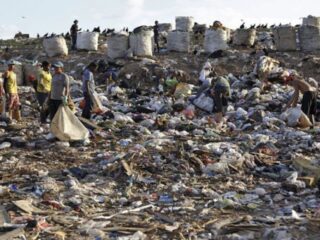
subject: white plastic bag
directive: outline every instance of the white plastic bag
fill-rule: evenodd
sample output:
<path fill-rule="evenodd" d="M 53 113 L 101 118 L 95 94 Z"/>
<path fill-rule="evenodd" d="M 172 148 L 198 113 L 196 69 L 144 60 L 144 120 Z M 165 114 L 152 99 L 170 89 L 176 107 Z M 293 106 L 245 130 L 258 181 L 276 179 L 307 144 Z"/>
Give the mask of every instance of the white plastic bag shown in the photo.
<path fill-rule="evenodd" d="M 85 140 L 89 138 L 89 132 L 80 121 L 72 112 L 67 106 L 60 106 L 51 123 L 50 128 L 52 134 L 60 140 L 63 141 L 78 141 Z"/>
<path fill-rule="evenodd" d="M 290 108 L 280 116 L 282 120 L 287 121 L 288 126 L 293 127 L 297 127 L 306 128 L 312 126 L 312 124 L 309 119 L 298 106 L 294 108 Z"/>
<path fill-rule="evenodd" d="M 91 51 L 97 51 L 98 49 L 98 43 L 99 33 L 95 32 L 78 32 L 77 35 L 77 41 L 76 45 L 77 49 L 79 49 Z"/>

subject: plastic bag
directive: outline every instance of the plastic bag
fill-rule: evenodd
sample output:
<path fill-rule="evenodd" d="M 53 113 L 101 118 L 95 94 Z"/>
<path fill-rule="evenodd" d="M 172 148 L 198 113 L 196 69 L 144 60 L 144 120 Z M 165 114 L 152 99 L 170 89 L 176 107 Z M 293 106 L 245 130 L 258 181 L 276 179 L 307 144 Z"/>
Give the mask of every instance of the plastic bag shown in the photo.
<path fill-rule="evenodd" d="M 97 113 L 101 113 L 103 108 L 103 106 L 101 102 L 97 93 L 98 92 L 92 92 L 94 93 L 90 94 L 90 98 L 93 104 L 92 112 Z"/>
<path fill-rule="evenodd" d="M 312 124 L 309 119 L 303 112 L 300 108 L 296 107 L 294 108 L 290 108 L 285 112 L 281 114 L 280 118 L 288 123 L 288 126 L 293 127 L 297 127 L 306 128 L 312 126 Z"/>
<path fill-rule="evenodd" d="M 50 128 L 52 134 L 60 140 L 63 141 L 79 141 L 87 139 L 89 136 L 89 132 L 80 121 L 72 112 L 67 106 L 60 106 L 51 123 Z"/>
<path fill-rule="evenodd" d="M 202 93 L 199 97 L 195 98 L 192 103 L 197 107 L 202 110 L 211 113 L 212 111 L 214 106 L 214 102 L 213 98 L 209 96 L 205 93 Z"/>
<path fill-rule="evenodd" d="M 176 86 L 174 94 L 174 96 L 177 98 L 190 96 L 188 95 L 191 95 L 191 91 L 192 89 L 190 85 L 191 84 L 183 83 L 178 83 Z"/>

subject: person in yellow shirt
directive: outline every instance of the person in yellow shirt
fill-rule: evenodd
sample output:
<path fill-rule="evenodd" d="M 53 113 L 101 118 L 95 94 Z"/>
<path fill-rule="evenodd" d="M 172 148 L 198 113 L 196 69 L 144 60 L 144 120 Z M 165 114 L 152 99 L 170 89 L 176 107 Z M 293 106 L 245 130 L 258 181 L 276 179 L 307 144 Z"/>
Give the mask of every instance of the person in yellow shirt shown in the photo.
<path fill-rule="evenodd" d="M 42 66 L 41 70 L 39 71 L 37 83 L 36 92 L 37 99 L 39 103 L 40 107 L 40 117 L 41 123 L 46 123 L 46 119 L 48 115 L 44 106 L 45 103 L 50 93 L 51 89 L 51 84 L 52 76 L 50 72 L 50 63 L 46 61 L 43 61 L 41 66 Z"/>
<path fill-rule="evenodd" d="M 11 60 L 10 60 L 8 64 L 8 69 L 3 75 L 3 76 L 5 80 L 5 90 L 8 96 L 9 101 L 8 102 L 8 110 L 10 121 L 12 118 L 14 113 L 14 115 L 16 120 L 19 121 L 21 120 L 20 106 L 20 102 L 19 100 L 17 84 L 16 75 L 14 72 L 15 65 L 15 61 Z"/>

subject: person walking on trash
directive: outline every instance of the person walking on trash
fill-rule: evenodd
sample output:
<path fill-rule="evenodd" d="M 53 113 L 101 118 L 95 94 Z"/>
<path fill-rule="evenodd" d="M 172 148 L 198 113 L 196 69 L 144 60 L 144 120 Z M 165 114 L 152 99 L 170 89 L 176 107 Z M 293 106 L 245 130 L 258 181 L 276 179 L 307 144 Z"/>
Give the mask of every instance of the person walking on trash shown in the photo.
<path fill-rule="evenodd" d="M 38 102 L 40 106 L 40 117 L 41 123 L 46 123 L 46 119 L 48 114 L 45 111 L 44 106 L 47 99 L 49 95 L 51 90 L 51 86 L 52 76 L 50 72 L 50 63 L 47 61 L 43 61 L 41 65 L 41 68 L 38 73 L 38 77 L 36 90 L 36 94 Z"/>
<path fill-rule="evenodd" d="M 228 105 L 228 99 L 231 95 L 230 90 L 230 85 L 229 80 L 225 77 L 218 76 L 212 84 L 212 87 L 210 91 L 212 98 L 213 96 L 214 101 L 213 112 L 215 115 L 214 117 L 216 122 L 219 123 L 222 121 L 223 116 L 227 109 Z"/>
<path fill-rule="evenodd" d="M 51 86 L 51 90 L 49 104 L 50 119 L 52 120 L 54 117 L 61 104 L 65 105 L 65 107 L 68 103 L 69 89 L 69 79 L 68 75 L 63 72 L 63 68 L 64 66 L 62 62 L 58 61 L 52 65 L 54 69 L 54 74 L 52 78 Z"/>
<path fill-rule="evenodd" d="M 20 105 L 20 101 L 19 99 L 16 75 L 14 72 L 15 67 L 16 63 L 13 59 L 8 62 L 8 67 L 7 71 L 3 74 L 4 82 L 4 89 L 8 97 L 8 116 L 10 120 L 12 120 L 14 114 L 16 120 L 19 121 L 21 120 Z"/>
<path fill-rule="evenodd" d="M 92 103 L 91 97 L 93 94 L 95 90 L 94 73 L 96 72 L 98 65 L 92 61 L 84 71 L 82 77 L 82 88 L 83 94 L 85 101 L 85 105 L 82 113 L 82 117 L 88 119 L 90 119 L 93 106 L 93 101 Z"/>
<path fill-rule="evenodd" d="M 317 90 L 313 87 L 297 74 L 298 73 L 294 71 L 288 72 L 290 71 L 285 71 L 282 75 L 282 79 L 284 80 L 284 84 L 288 85 L 294 88 L 294 92 L 291 98 L 285 107 L 285 110 L 291 107 L 296 107 L 299 99 L 300 91 L 303 95 L 301 109 L 308 117 L 313 127 L 315 123 L 315 117 L 317 109 Z"/>
<path fill-rule="evenodd" d="M 71 46 L 71 50 L 76 50 L 77 34 L 79 30 L 78 25 L 78 20 L 74 20 L 74 22 L 70 29 L 70 34 L 72 43 Z"/>
<path fill-rule="evenodd" d="M 154 38 L 155 45 L 157 49 L 158 54 L 160 52 L 159 39 L 159 28 L 158 21 L 155 21 L 155 25 L 153 26 Z"/>
<path fill-rule="evenodd" d="M 0 80 L 0 115 L 1 117 L 5 117 L 6 109 L 6 99 L 4 85 L 4 81 L 1 75 Z"/>

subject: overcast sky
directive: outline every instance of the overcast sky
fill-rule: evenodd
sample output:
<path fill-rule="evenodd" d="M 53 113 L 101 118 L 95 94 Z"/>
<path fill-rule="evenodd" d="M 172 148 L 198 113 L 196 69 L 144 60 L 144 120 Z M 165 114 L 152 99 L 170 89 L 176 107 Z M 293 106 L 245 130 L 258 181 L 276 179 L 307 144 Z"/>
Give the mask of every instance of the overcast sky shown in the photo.
<path fill-rule="evenodd" d="M 174 23 L 176 16 L 193 16 L 196 22 L 210 24 L 215 20 L 220 20 L 228 27 L 235 28 L 240 25 L 242 19 L 247 23 L 267 23 L 272 24 L 281 22 L 283 24 L 287 23 L 296 24 L 301 23 L 301 18 L 310 14 L 320 16 L 320 0 L 207 0 L 52 0 L 0 0 L 1 4 L 0 25 L 0 38 L 12 38 L 16 32 L 21 31 L 24 33 L 30 33 L 33 37 L 38 33 L 43 34 L 47 32 L 52 32 L 59 33 L 68 31 L 74 19 L 79 19 L 79 26 L 83 29 L 91 29 L 95 26 L 101 26 L 101 28 L 114 28 L 119 29 L 127 26 L 131 29 L 137 26 L 144 25 L 152 25 L 156 19 L 162 22 L 167 22 Z"/>

